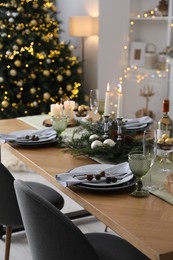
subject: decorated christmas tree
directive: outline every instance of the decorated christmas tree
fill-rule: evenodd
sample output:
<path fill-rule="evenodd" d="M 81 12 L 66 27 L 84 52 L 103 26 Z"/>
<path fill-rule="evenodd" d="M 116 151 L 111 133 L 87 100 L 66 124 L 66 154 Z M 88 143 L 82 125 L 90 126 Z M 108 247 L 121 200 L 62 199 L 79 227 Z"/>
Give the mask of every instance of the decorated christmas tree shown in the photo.
<path fill-rule="evenodd" d="M 61 32 L 60 23 L 57 18 L 58 12 L 57 8 L 53 2 L 49 0 L 1 0 L 0 5 L 0 95 L 0 118 L 6 118 L 44 113 L 50 112 L 50 104 L 59 102 L 61 98 L 66 99 L 71 99 L 79 101 L 80 95 L 82 96 L 81 78 L 82 74 L 81 65 L 77 57 L 73 55 L 72 45 L 69 43 L 61 42 L 59 36 Z"/>

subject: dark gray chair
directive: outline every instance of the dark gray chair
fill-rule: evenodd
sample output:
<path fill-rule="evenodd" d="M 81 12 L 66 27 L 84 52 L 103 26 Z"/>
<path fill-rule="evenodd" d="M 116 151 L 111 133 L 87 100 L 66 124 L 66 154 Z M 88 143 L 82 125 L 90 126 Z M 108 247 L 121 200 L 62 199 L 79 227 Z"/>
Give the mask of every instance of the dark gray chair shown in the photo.
<path fill-rule="evenodd" d="M 6 235 L 5 240 L 5 260 L 9 259 L 11 240 L 11 236 L 13 228 L 18 227 L 16 228 L 20 230 L 24 230 L 21 216 L 14 188 L 14 178 L 8 169 L 1 163 L 0 164 L 0 224 L 1 238 L 2 236 L 2 232 L 5 230 Z M 28 184 L 32 190 L 33 190 L 45 198 L 58 209 L 62 209 L 64 205 L 64 200 L 62 196 L 57 192 L 53 189 L 45 185 L 39 183 L 33 182 L 27 182 L 27 186 Z"/>
<path fill-rule="evenodd" d="M 76 225 L 64 214 L 44 198 L 29 188 L 26 182 L 19 180 L 15 180 L 14 184 L 18 202 L 25 228 L 28 241 L 30 247 L 33 260 L 106 260 L 146 260 L 148 258 L 126 241 L 119 237 L 108 233 L 89 233 L 84 235 Z"/>

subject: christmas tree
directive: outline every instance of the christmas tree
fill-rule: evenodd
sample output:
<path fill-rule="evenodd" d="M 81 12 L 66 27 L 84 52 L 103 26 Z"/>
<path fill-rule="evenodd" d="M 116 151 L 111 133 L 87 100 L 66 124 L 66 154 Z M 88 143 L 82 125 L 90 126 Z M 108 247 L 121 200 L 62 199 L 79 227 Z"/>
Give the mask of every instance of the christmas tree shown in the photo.
<path fill-rule="evenodd" d="M 82 99 L 81 78 L 82 72 L 80 63 L 77 57 L 73 55 L 72 45 L 69 43 L 61 42 L 59 36 L 61 32 L 60 26 L 61 22 L 57 18 L 58 11 L 53 1 L 48 0 L 1 0 L 0 5 L 0 95 L 0 118 L 7 118 L 45 113 L 49 112 L 51 103 L 59 102 L 61 98 L 66 99 L 71 99 L 79 101 L 79 95 Z"/>

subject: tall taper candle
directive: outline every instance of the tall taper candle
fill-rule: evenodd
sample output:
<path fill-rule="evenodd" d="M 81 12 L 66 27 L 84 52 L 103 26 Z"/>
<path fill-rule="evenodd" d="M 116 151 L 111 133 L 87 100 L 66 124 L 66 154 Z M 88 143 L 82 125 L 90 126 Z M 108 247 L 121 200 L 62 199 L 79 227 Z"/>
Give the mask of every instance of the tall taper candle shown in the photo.
<path fill-rule="evenodd" d="M 123 99 L 122 88 L 120 84 L 118 91 L 118 97 L 117 112 L 117 118 L 123 118 Z"/>
<path fill-rule="evenodd" d="M 109 116 L 110 114 L 110 86 L 108 82 L 107 86 L 107 90 L 105 94 L 105 99 L 104 112 L 104 116 Z"/>

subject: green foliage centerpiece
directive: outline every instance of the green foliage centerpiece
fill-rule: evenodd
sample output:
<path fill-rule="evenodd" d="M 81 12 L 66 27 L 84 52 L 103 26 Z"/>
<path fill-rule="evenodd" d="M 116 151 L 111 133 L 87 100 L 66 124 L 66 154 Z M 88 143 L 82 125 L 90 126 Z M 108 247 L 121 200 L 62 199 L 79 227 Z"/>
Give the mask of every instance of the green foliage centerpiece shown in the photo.
<path fill-rule="evenodd" d="M 107 163 L 118 163 L 126 161 L 128 157 L 128 153 L 133 150 L 141 150 L 141 142 L 142 142 L 141 138 L 136 138 L 134 134 L 134 137 L 131 132 L 129 132 L 124 129 L 122 132 L 122 140 L 117 142 L 117 126 L 116 121 L 109 121 L 109 138 L 105 139 L 104 136 L 104 123 L 101 119 L 101 121 L 95 123 L 87 122 L 81 122 L 79 127 L 75 130 L 74 130 L 72 138 L 68 145 L 73 155 L 79 156 L 83 155 L 88 156 L 102 162 Z"/>

